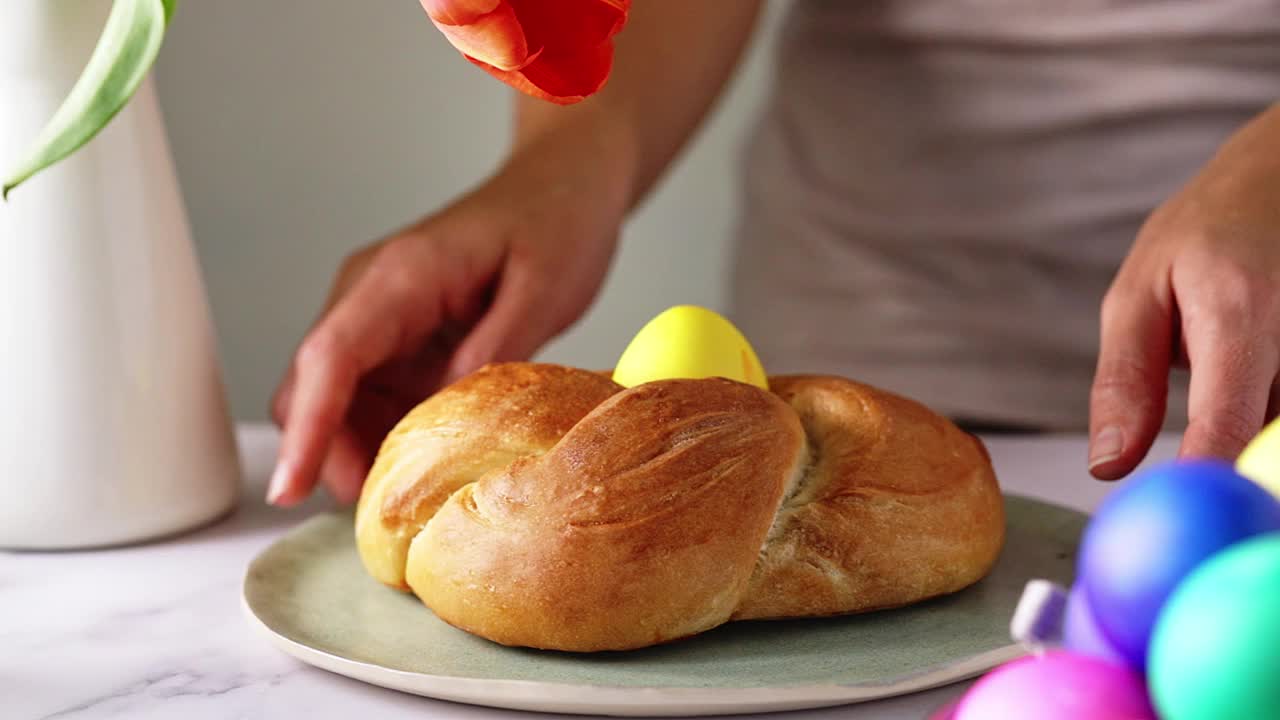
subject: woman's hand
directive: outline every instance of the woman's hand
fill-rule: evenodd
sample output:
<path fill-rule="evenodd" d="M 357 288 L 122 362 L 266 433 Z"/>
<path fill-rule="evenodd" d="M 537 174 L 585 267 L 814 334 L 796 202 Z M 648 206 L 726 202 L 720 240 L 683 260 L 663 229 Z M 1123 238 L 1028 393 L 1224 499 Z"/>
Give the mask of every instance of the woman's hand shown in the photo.
<path fill-rule="evenodd" d="M 583 314 L 602 283 L 624 215 L 648 192 L 711 107 L 745 48 L 760 7 L 759 0 L 648 0 L 631 10 L 607 86 L 588 101 L 566 108 L 526 97 L 518 99 L 513 156 L 490 182 L 440 213 L 349 258 L 337 278 L 325 313 L 303 342 L 273 404 L 273 415 L 283 428 L 281 455 L 267 495 L 276 504 L 292 504 L 305 498 L 319 477 L 340 502 L 356 500 L 366 472 L 385 434 L 407 411 L 441 385 L 489 361 L 523 359 Z M 428 10 L 449 3 L 427 2 Z M 543 82 L 556 79 L 539 70 Z"/>
<path fill-rule="evenodd" d="M 1150 215 L 1103 303 L 1101 350 L 1091 398 L 1090 467 L 1096 478 L 1114 479 L 1129 473 L 1148 451 L 1162 423 L 1166 408 L 1168 374 L 1172 364 L 1189 365 L 1191 375 L 1187 428 L 1179 455 L 1233 458 L 1280 408 L 1277 377 L 1280 372 L 1280 108 L 1278 104 L 1236 133 L 1188 185 Z"/>
<path fill-rule="evenodd" d="M 619 164 L 595 162 L 581 154 L 600 151 L 581 141 L 569 152 L 565 143 L 550 143 L 555 151 L 541 152 L 535 147 L 517 153 L 502 172 L 460 201 L 422 222 L 350 256 L 341 267 L 322 317 L 302 342 L 288 374 L 273 399 L 272 415 L 283 430 L 279 461 L 268 492 L 268 502 L 286 506 L 304 500 L 319 479 L 340 503 L 354 502 L 383 437 L 404 414 L 438 388 L 490 361 L 525 359 L 581 316 L 598 291 L 614 251 L 628 196 Z"/>

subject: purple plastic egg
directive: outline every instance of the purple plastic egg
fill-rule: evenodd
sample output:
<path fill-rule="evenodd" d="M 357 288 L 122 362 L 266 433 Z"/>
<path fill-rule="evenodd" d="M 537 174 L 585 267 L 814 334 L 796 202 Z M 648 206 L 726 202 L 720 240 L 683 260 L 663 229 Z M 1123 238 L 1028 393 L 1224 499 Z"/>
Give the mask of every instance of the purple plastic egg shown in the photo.
<path fill-rule="evenodd" d="M 1053 651 L 1040 655 L 1027 656 L 998 667 L 978 681 L 961 700 L 955 711 L 954 720 L 1155 720 L 1143 677 L 1126 666 L 1098 658 L 1061 651 Z"/>
<path fill-rule="evenodd" d="M 1123 655 L 1115 649 L 1098 624 L 1082 586 L 1078 583 L 1069 591 L 1063 623 L 1063 644 L 1065 648 L 1076 653 L 1099 658 L 1121 664 L 1128 664 Z"/>
<path fill-rule="evenodd" d="M 1168 462 L 1145 471 L 1108 497 L 1085 530 L 1080 555 L 1078 582 L 1082 584 L 1095 620 L 1108 641 L 1132 667 L 1145 671 L 1148 642 L 1157 616 L 1174 587 L 1202 561 L 1232 544 L 1269 531 L 1280 530 L 1280 503 L 1267 491 L 1237 473 L 1229 463 L 1214 460 Z"/>

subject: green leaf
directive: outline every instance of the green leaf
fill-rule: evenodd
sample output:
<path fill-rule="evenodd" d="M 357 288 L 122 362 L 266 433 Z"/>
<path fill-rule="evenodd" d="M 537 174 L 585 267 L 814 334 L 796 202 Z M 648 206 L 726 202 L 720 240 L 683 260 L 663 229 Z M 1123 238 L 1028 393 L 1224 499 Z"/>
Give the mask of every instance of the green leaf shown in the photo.
<path fill-rule="evenodd" d="M 10 191 L 34 175 L 69 156 L 97 135 L 128 102 L 146 77 L 159 52 L 168 22 L 174 12 L 177 0 L 116 0 L 97 45 L 84 71 L 64 102 L 38 136 L 29 152 L 5 177 L 0 196 L 6 199 Z"/>

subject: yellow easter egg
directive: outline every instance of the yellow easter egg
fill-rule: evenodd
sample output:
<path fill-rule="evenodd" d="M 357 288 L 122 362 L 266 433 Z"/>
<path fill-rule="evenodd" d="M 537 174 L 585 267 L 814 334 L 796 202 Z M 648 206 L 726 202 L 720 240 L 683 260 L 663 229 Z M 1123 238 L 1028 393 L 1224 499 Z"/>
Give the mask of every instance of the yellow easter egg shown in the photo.
<path fill-rule="evenodd" d="M 1274 495 L 1280 498 L 1280 419 L 1274 421 L 1252 440 L 1235 462 L 1237 471 L 1270 491 Z"/>
<path fill-rule="evenodd" d="M 664 311 L 645 325 L 629 344 L 617 363 L 613 375 L 614 381 L 626 388 L 657 380 L 681 378 L 695 379 L 719 377 L 750 384 L 768 390 L 767 377 L 755 352 L 740 331 L 724 317 L 710 310 L 695 306 L 677 306 Z"/>

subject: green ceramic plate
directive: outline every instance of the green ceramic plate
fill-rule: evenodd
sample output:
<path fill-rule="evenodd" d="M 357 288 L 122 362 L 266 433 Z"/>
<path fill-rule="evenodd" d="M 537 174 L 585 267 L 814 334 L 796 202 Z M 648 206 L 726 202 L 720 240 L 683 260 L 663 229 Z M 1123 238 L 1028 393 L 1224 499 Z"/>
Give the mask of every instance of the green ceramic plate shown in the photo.
<path fill-rule="evenodd" d="M 513 649 L 500 646 L 445 625 L 413 597 L 379 585 L 364 572 L 355 549 L 350 514 L 327 514 L 309 519 L 261 554 L 249 567 L 244 587 L 244 602 L 250 618 L 284 651 L 316 666 L 370 683 L 430 697 L 497 707 L 556 712 L 625 715 L 698 715 L 772 711 L 837 705 L 917 691 L 969 678 L 1022 653 L 1009 639 L 1009 621 L 1026 582 L 1034 577 L 1068 583 L 1086 516 L 1071 510 L 1019 497 L 1006 498 L 1008 529 L 1006 547 L 994 571 L 979 584 L 952 596 L 901 609 L 833 619 L 733 623 L 682 642 L 637 651 L 587 655 Z"/>

